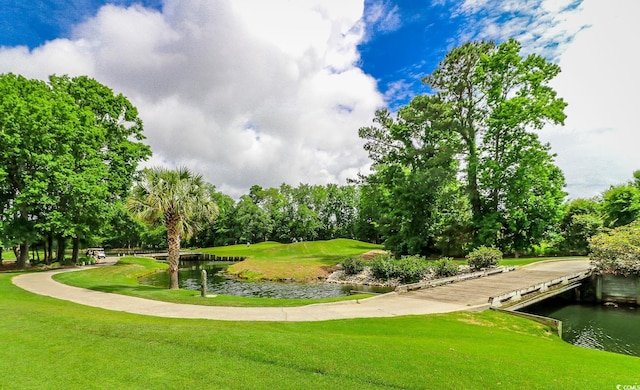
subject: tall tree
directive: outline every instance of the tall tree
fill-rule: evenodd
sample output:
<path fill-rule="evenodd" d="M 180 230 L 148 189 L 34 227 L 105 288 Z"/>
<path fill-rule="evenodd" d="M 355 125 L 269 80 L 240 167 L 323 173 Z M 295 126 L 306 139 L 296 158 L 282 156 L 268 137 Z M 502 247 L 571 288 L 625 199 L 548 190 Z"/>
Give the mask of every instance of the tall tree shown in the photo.
<path fill-rule="evenodd" d="M 435 250 L 436 238 L 443 232 L 445 215 L 442 211 L 447 208 L 446 204 L 452 195 L 449 191 L 455 187 L 458 163 L 455 158 L 459 144 L 456 137 L 447 131 L 448 119 L 440 112 L 443 107 L 437 96 L 420 96 L 413 99 L 409 105 L 401 109 L 395 120 L 387 110 L 377 111 L 373 126 L 364 127 L 359 130 L 360 137 L 366 139 L 365 148 L 373 162 L 373 173 L 363 180 L 367 189 L 362 196 L 374 196 L 378 211 L 370 216 L 378 219 L 374 222 L 380 230 L 386 247 L 398 254 L 427 254 Z"/>
<path fill-rule="evenodd" d="M 561 71 L 558 66 L 535 54 L 524 57 L 520 54 L 521 45 L 512 39 L 497 45 L 492 42 L 477 41 L 467 43 L 451 51 L 432 74 L 423 79 L 442 104 L 443 123 L 448 130 L 459 135 L 465 162 L 464 177 L 476 227 L 492 230 L 508 230 L 506 236 L 512 237 L 508 245 L 518 249 L 529 245 L 541 237 L 533 227 L 530 222 L 542 218 L 554 219 L 563 196 L 560 190 L 564 184 L 562 174 L 554 165 L 548 146 L 542 145 L 531 132 L 547 123 L 563 124 L 566 104 L 548 84 Z M 515 188 L 542 195 L 541 199 L 526 199 L 515 196 Z M 519 203 L 544 204 L 546 209 L 524 207 L 519 217 L 513 216 Z M 543 179 L 527 185 L 524 181 L 529 180 L 537 174 L 555 181 L 550 187 Z M 491 243 L 482 241 L 490 237 L 480 237 L 481 244 Z M 510 201 L 516 208 L 506 209 Z"/>
<path fill-rule="evenodd" d="M 0 180 L 0 205 L 4 242 L 16 247 L 17 266 L 22 267 L 28 264 L 29 254 L 29 241 L 36 238 L 37 233 L 35 227 L 42 219 L 48 207 L 55 204 L 58 199 L 48 191 L 52 181 L 59 172 L 58 158 L 55 153 L 59 148 L 58 143 L 66 141 L 57 137 L 60 128 L 65 126 L 64 120 L 53 114 L 57 111 L 64 113 L 68 111 L 65 107 L 58 110 L 55 106 L 60 102 L 54 99 L 46 83 L 10 74 L 0 75 Z"/>
<path fill-rule="evenodd" d="M 559 247 L 564 251 L 562 252 L 583 255 L 588 254 L 589 248 L 589 244 L 588 240 L 593 236 L 603 231 L 604 222 L 601 215 L 601 204 L 594 199 L 575 199 L 566 205 L 563 211 L 563 216 L 559 223 L 560 233 L 563 240 Z"/>
<path fill-rule="evenodd" d="M 51 76 L 49 83 L 55 96 L 68 102 L 73 109 L 73 114 L 78 120 L 73 127 L 66 127 L 64 136 L 66 157 L 64 167 L 65 171 L 52 190 L 59 194 L 59 200 L 56 207 L 64 219 L 57 224 L 64 229 L 56 232 L 60 238 L 68 237 L 73 239 L 73 261 L 77 260 L 79 239 L 88 239 L 92 232 L 98 232 L 106 222 L 113 204 L 124 200 L 131 186 L 138 162 L 145 159 L 151 154 L 149 147 L 141 142 L 144 138 L 142 132 L 143 126 L 136 109 L 127 98 L 120 94 L 115 94 L 111 89 L 95 80 L 85 76 L 71 78 L 66 76 Z"/>
<path fill-rule="evenodd" d="M 141 220 L 150 224 L 161 224 L 166 226 L 170 280 L 170 289 L 178 289 L 178 273 L 181 238 L 188 238 L 214 220 L 219 213 L 217 205 L 213 202 L 210 196 L 209 187 L 201 175 L 194 173 L 183 167 L 173 170 L 160 167 L 143 169 L 140 178 L 135 185 L 127 202 L 127 209 Z"/>
<path fill-rule="evenodd" d="M 249 195 L 243 195 L 237 203 L 235 212 L 236 236 L 241 242 L 257 242 L 267 240 L 273 228 L 273 222 L 269 213 L 255 203 Z"/>
<path fill-rule="evenodd" d="M 613 186 L 603 194 L 602 208 L 605 225 L 612 228 L 628 225 L 636 220 L 640 219 L 640 189 L 631 184 L 623 184 L 625 185 Z"/>
<path fill-rule="evenodd" d="M 74 260 L 77 259 L 79 240 L 103 227 L 110 205 L 126 195 L 138 163 L 150 155 L 150 148 L 143 144 L 142 125 L 136 110 L 126 98 L 94 80 L 84 76 L 74 78 L 51 76 L 48 83 L 10 74 L 0 75 L 0 176 L 6 177 L 0 184 L 0 211 L 8 223 L 3 224 L 6 240 L 21 245 L 18 265 L 24 265 L 28 257 L 28 241 L 43 235 L 50 244 L 54 235 L 59 239 L 58 256 L 62 261 L 65 238 L 74 238 Z"/>

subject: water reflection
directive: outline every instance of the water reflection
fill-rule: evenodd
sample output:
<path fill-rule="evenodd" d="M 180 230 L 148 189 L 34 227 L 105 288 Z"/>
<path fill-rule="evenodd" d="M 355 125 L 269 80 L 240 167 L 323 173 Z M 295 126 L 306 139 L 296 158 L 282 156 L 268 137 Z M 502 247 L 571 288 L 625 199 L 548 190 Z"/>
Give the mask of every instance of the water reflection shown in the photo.
<path fill-rule="evenodd" d="M 551 299 L 546 301 L 526 308 L 522 310 L 530 313 L 558 319 L 563 322 L 563 339 L 572 344 L 589 348 L 631 355 L 640 357 L 640 309 L 633 306 L 620 305 L 616 307 L 599 304 L 584 304 L 570 303 L 561 299 Z"/>
<path fill-rule="evenodd" d="M 253 297 L 286 298 L 288 299 L 299 298 L 303 299 L 335 297 L 348 295 L 353 291 L 381 293 L 391 291 L 391 288 L 355 285 L 345 285 L 325 283 L 306 283 L 272 282 L 268 281 L 260 282 L 247 282 L 225 276 L 224 272 L 231 263 L 186 261 L 181 263 L 178 276 L 180 289 L 200 290 L 201 270 L 207 270 L 207 292 L 211 294 L 222 294 Z M 169 285 L 169 277 L 168 272 L 160 272 L 147 276 L 139 281 L 143 284 L 165 287 Z"/>

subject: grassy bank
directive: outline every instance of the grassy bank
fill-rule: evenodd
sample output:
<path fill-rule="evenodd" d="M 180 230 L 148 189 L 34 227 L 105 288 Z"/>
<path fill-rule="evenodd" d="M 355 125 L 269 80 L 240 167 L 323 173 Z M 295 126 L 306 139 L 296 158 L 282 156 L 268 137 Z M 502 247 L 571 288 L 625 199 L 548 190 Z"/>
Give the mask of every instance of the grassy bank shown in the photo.
<path fill-rule="evenodd" d="M 344 258 L 359 256 L 369 251 L 382 249 L 380 245 L 345 239 L 337 239 L 326 241 L 301 242 L 290 244 L 282 244 L 271 242 L 260 243 L 249 246 L 241 245 L 207 248 L 199 251 L 220 256 L 240 256 L 247 257 L 246 260 L 229 267 L 228 272 L 250 280 L 263 279 L 275 280 L 284 279 L 290 279 L 298 281 L 310 281 L 327 277 Z"/>
<path fill-rule="evenodd" d="M 493 312 L 401 317 L 386 319 L 362 319 L 304 323 L 263 323 L 168 319 L 141 316 L 93 308 L 28 293 L 9 283 L 12 274 L 0 274 L 0 371 L 0 389 L 48 388 L 82 389 L 93 388 L 180 388 L 327 389 L 422 388 L 597 389 L 615 388 L 616 384 L 637 384 L 640 359 L 576 347 L 563 342 L 539 324 Z"/>
<path fill-rule="evenodd" d="M 198 252 L 213 254 L 220 256 L 232 256 L 247 257 L 247 259 L 229 267 L 228 272 L 249 280 L 267 279 L 272 280 L 290 279 L 300 281 L 318 280 L 327 277 L 341 260 L 350 257 L 355 257 L 374 250 L 381 250 L 383 246 L 347 239 L 335 239 L 337 240 L 304 242 L 289 244 L 284 244 L 269 242 L 248 245 L 238 245 L 199 249 Z M 536 262 L 550 260 L 575 259 L 575 257 L 529 257 L 531 258 L 503 259 L 499 265 L 516 265 L 520 266 Z M 459 259 L 455 261 L 460 264 L 466 264 L 466 259 Z"/>
<path fill-rule="evenodd" d="M 156 261 L 152 259 L 139 257 L 123 257 L 113 266 L 89 269 L 81 271 L 55 275 L 54 279 L 66 284 L 95 290 L 169 302 L 215 306 L 275 307 L 296 306 L 361 298 L 365 295 L 355 295 L 331 298 L 313 299 L 289 299 L 244 297 L 220 294 L 210 298 L 201 298 L 199 291 L 189 290 L 169 290 L 165 288 L 143 285 L 138 282 L 138 278 L 150 273 L 167 269 L 167 264 Z"/>

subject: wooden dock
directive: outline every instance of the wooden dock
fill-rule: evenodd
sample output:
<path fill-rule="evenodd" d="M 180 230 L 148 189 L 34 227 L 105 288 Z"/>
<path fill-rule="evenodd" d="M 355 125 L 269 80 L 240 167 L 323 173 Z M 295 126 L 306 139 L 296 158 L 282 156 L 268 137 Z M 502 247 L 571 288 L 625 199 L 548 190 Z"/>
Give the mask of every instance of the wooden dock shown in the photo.
<path fill-rule="evenodd" d="M 589 260 L 564 260 L 536 263 L 512 271 L 431 287 L 405 292 L 402 296 L 419 300 L 427 300 L 479 308 L 500 307 L 526 299 L 530 299 L 538 295 L 555 291 L 570 286 L 576 286 L 579 281 L 591 276 L 591 266 Z"/>

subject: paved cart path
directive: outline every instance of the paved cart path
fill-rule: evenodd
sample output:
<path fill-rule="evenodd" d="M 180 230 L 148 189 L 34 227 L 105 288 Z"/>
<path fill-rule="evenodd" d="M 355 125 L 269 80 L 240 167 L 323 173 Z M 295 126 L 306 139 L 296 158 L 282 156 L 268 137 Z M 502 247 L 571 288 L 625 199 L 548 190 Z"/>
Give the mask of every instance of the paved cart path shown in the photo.
<path fill-rule="evenodd" d="M 77 271 L 87 268 L 76 268 L 23 274 L 13 278 L 13 283 L 19 287 L 34 293 L 81 304 L 105 309 L 145 315 L 175 318 L 190 318 L 237 321 L 319 321 L 337 319 L 431 314 L 467 310 L 481 310 L 487 308 L 489 297 L 534 284 L 541 281 L 589 269 L 589 260 L 566 260 L 562 261 L 536 263 L 511 272 L 400 294 L 394 292 L 369 298 L 357 300 L 318 304 L 296 307 L 233 307 L 207 306 L 171 303 L 96 291 L 65 285 L 53 280 L 52 276 L 58 273 Z M 96 266 L 107 266 L 115 263 L 118 258 L 109 258 L 104 263 Z"/>

